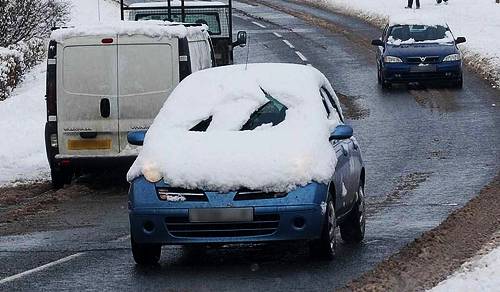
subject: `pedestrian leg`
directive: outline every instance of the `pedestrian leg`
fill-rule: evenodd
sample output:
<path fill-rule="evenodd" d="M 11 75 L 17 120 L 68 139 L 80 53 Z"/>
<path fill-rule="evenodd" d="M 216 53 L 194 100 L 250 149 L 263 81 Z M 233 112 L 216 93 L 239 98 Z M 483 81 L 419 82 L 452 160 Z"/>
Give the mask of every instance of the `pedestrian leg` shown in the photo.
<path fill-rule="evenodd" d="M 408 0 L 408 4 L 406 8 L 412 8 L 413 2 L 413 0 Z"/>
<path fill-rule="evenodd" d="M 416 8 L 419 9 L 420 7 L 420 0 L 416 0 Z"/>

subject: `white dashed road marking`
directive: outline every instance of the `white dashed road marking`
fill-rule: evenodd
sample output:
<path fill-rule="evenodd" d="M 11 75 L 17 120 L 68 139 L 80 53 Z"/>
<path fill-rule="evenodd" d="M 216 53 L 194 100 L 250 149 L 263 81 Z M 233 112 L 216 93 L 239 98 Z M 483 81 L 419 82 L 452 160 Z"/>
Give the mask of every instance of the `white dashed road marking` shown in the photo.
<path fill-rule="evenodd" d="M 296 48 L 289 42 L 289 41 L 284 39 L 283 42 L 292 49 Z"/>
<path fill-rule="evenodd" d="M 282 38 L 282 35 L 276 32 L 273 32 L 274 35 L 279 38 Z"/>
<path fill-rule="evenodd" d="M 261 27 L 262 28 L 268 28 L 266 26 L 257 22 L 253 21 L 251 22 L 257 26 Z"/>
<path fill-rule="evenodd" d="M 297 51 L 295 51 L 295 52 L 300 59 L 304 62 L 307 62 L 308 60 L 301 52 Z"/>
<path fill-rule="evenodd" d="M 84 254 L 85 253 L 81 252 L 60 259 L 46 264 L 33 269 L 22 272 L 15 275 L 10 276 L 0 280 L 0 284 L 2 284 L 16 280 L 28 275 L 44 270 L 53 266 L 55 266 L 71 260 L 80 256 Z"/>

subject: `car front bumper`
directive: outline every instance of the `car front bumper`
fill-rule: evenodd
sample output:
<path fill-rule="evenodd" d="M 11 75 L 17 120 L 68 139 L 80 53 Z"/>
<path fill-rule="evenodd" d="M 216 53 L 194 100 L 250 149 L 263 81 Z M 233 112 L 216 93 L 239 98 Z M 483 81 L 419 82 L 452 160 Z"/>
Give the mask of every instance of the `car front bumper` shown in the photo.
<path fill-rule="evenodd" d="M 129 215 L 132 240 L 138 243 L 153 243 L 167 245 L 224 243 L 254 243 L 276 241 L 307 240 L 320 238 L 326 205 L 326 186 L 314 184 L 293 191 L 283 198 L 242 200 L 234 200 L 235 193 L 206 193 L 208 200 L 204 202 L 174 202 L 162 201 L 157 197 L 155 184 L 149 183 L 142 178 L 133 181 L 129 194 Z M 246 222 L 212 222 L 206 223 L 190 222 L 189 215 L 190 210 L 197 209 L 209 209 L 211 208 L 245 208 L 253 210 L 253 220 Z"/>
<path fill-rule="evenodd" d="M 382 71 L 384 79 L 389 82 L 396 83 L 402 83 L 422 81 L 426 81 L 430 82 L 435 81 L 439 82 L 460 80 L 462 77 L 462 63 L 459 61 L 455 61 L 451 62 L 444 62 L 431 65 L 435 66 L 435 70 L 416 72 L 412 69 L 416 66 L 404 63 L 385 63 Z"/>

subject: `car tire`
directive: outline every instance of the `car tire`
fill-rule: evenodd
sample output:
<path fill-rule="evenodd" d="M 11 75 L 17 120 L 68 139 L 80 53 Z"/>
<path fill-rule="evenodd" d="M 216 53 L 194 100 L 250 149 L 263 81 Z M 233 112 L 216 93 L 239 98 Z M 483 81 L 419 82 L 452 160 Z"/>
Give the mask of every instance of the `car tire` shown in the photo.
<path fill-rule="evenodd" d="M 69 168 L 55 168 L 51 169 L 51 176 L 52 186 L 57 189 L 61 188 L 66 184 L 70 184 L 73 177 L 74 172 L 73 169 Z"/>
<path fill-rule="evenodd" d="M 339 224 L 341 236 L 342 240 L 347 243 L 357 243 L 361 242 L 364 238 L 365 233 L 366 217 L 365 201 L 364 188 L 362 181 L 358 188 L 358 194 L 357 192 L 358 199 L 355 205 L 343 222 Z"/>
<path fill-rule="evenodd" d="M 158 263 L 160 259 L 161 255 L 161 244 L 142 244 L 136 243 L 132 236 L 131 241 L 132 251 L 133 257 L 135 261 L 138 265 L 154 265 Z"/>
<path fill-rule="evenodd" d="M 383 90 L 387 90 L 391 88 L 392 86 L 392 84 L 390 82 L 386 81 L 386 80 L 383 75 L 383 73 L 380 73 L 380 84 Z"/>
<path fill-rule="evenodd" d="M 381 72 L 379 68 L 377 68 L 377 78 L 378 84 L 382 84 L 382 81 Z"/>
<path fill-rule="evenodd" d="M 318 258 L 331 261 L 335 257 L 336 243 L 337 223 L 334 204 L 333 196 L 329 195 L 329 197 L 326 203 L 326 207 L 323 227 L 321 233 L 320 239 L 315 240 L 311 242 L 309 246 L 311 255 Z"/>
<path fill-rule="evenodd" d="M 457 80 L 453 83 L 453 87 L 458 89 L 462 89 L 463 87 L 463 78 L 461 78 Z"/>

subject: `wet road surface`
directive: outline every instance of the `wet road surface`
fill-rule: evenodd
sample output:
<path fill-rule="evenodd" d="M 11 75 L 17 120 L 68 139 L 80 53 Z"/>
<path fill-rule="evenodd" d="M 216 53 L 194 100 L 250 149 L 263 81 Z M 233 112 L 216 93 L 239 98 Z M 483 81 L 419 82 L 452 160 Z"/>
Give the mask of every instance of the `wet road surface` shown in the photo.
<path fill-rule="evenodd" d="M 437 226 L 451 211 L 463 205 L 495 176 L 500 164 L 500 110 L 491 104 L 500 102 L 500 95 L 481 79 L 466 71 L 464 89 L 428 88 L 423 86 L 399 87 L 384 93 L 377 84 L 373 49 L 368 42 L 380 34 L 377 29 L 360 21 L 332 13 L 280 0 L 265 0 L 275 8 L 255 4 L 236 3 L 235 28 L 249 32 L 249 47 L 235 50 L 237 63 L 252 62 L 288 62 L 313 65 L 326 75 L 339 95 L 362 148 L 367 169 L 367 196 L 369 212 L 366 239 L 361 246 L 339 245 L 337 258 L 332 262 L 319 262 L 310 259 L 304 244 L 213 247 L 199 250 L 164 246 L 160 266 L 148 268 L 135 267 L 129 247 L 126 199 L 127 184 L 121 180 L 122 174 L 92 174 L 78 179 L 74 184 L 56 192 L 38 186 L 48 199 L 36 205 L 39 211 L 27 216 L 0 215 L 0 290 L 146 290 L 247 290 L 268 289 L 325 290 L 344 286 L 348 281 L 362 274 L 425 231 Z M 5 215 L 6 209 L 0 207 L 0 212 Z"/>

